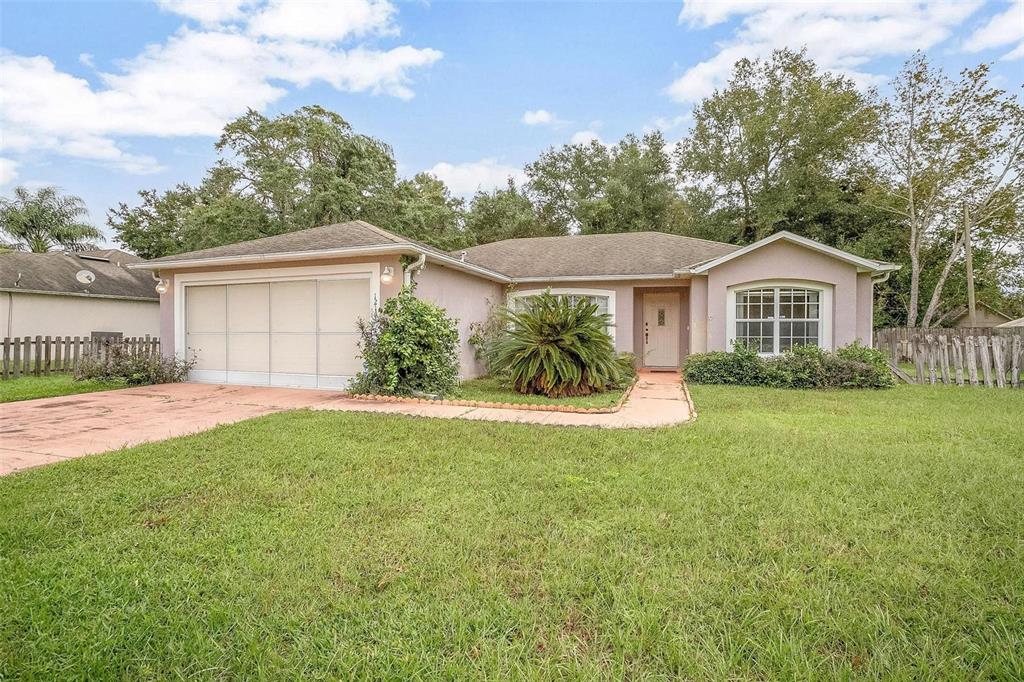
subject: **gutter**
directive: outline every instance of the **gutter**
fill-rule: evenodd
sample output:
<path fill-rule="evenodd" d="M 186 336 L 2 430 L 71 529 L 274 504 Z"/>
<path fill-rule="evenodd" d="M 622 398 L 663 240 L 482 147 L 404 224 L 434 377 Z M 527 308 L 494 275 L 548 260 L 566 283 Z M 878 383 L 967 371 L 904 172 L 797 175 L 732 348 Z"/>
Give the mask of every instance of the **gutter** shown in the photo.
<path fill-rule="evenodd" d="M 19 288 L 15 289 L 0 288 L 0 292 L 4 292 L 10 295 L 14 293 L 24 294 L 47 295 L 75 297 L 136 301 L 149 302 L 159 302 L 159 297 L 142 297 L 119 295 L 87 293 L 73 292 L 61 292 L 41 290 L 31 290 Z"/>

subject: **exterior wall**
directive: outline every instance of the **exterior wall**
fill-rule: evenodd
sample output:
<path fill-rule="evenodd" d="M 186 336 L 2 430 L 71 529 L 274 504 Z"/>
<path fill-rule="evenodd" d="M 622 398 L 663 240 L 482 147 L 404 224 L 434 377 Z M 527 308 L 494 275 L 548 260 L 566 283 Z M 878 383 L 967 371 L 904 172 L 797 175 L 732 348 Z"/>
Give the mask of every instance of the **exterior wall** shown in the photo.
<path fill-rule="evenodd" d="M 160 308 L 157 301 L 142 301 L 59 295 L 0 292 L 0 323 L 4 336 L 76 336 L 89 337 L 93 331 L 120 332 L 126 336 L 157 336 L 160 332 Z"/>
<path fill-rule="evenodd" d="M 481 376 L 485 371 L 484 365 L 476 360 L 474 348 L 469 344 L 470 328 L 471 323 L 485 321 L 490 311 L 492 303 L 503 304 L 505 289 L 502 284 L 439 265 L 428 260 L 426 267 L 414 274 L 417 296 L 446 309 L 449 315 L 457 320 L 460 340 L 460 375 L 465 379 Z"/>
<path fill-rule="evenodd" d="M 832 321 L 832 347 L 837 348 L 859 340 L 865 345 L 870 344 L 873 291 L 869 275 L 858 275 L 856 267 L 826 255 L 788 242 L 778 241 L 722 264 L 708 271 L 706 278 L 706 351 L 727 350 L 727 289 L 732 286 L 764 280 L 803 280 L 829 284 L 833 287 Z M 693 315 L 699 315 L 698 305 L 692 305 Z M 693 352 L 697 352 L 698 343 L 693 344 Z"/>

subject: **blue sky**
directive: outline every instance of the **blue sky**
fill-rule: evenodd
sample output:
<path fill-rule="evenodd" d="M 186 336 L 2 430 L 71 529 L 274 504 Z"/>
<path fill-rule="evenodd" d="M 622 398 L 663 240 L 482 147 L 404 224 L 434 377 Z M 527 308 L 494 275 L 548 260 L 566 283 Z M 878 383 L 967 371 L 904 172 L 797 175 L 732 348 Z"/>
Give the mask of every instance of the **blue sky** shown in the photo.
<path fill-rule="evenodd" d="M 121 201 L 134 203 L 137 190 L 198 182 L 215 157 L 212 145 L 222 124 L 251 107 L 270 115 L 315 102 L 339 112 L 358 130 L 392 144 L 403 176 L 430 169 L 462 196 L 500 183 L 549 146 L 596 137 L 606 141 L 657 127 L 672 141 L 684 135 L 692 104 L 722 82 L 737 57 L 764 55 L 777 46 L 805 47 L 821 66 L 848 74 L 863 86 L 882 86 L 914 49 L 922 49 L 950 71 L 989 60 L 1002 87 L 1019 88 L 1024 78 L 1024 0 L 968 0 L 957 2 L 773 2 L 754 0 L 668 3 L 476 3 L 464 2 L 390 3 L 385 1 L 169 0 L 123 2 L 4 2 L 0 6 L 0 193 L 19 185 L 55 184 L 86 199 L 94 223 L 104 226 L 107 209 Z"/>

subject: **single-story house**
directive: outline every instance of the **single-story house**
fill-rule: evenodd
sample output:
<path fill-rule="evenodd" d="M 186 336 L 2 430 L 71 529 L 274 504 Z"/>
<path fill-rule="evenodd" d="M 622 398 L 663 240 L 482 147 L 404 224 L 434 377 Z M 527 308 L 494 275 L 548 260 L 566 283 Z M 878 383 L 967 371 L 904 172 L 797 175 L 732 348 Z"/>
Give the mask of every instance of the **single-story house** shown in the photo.
<path fill-rule="evenodd" d="M 635 354 L 643 367 L 678 368 L 690 353 L 728 349 L 737 341 L 756 344 L 763 353 L 778 353 L 800 343 L 813 343 L 827 349 L 872 339 L 873 285 L 899 266 L 867 259 L 784 231 L 745 247 L 658 232 L 643 232 L 505 240 L 448 254 L 358 220 L 155 259 L 132 267 L 157 272 L 161 281 L 161 339 L 166 352 L 194 351 L 198 362 L 191 376 L 197 381 L 313 387 L 343 387 L 359 369 L 357 319 L 366 318 L 379 302 L 398 293 L 404 282 L 415 281 L 417 295 L 446 309 L 459 322 L 462 377 L 470 378 L 483 372 L 468 341 L 470 324 L 485 320 L 493 304 L 545 291 L 590 298 L 610 315 L 616 349 Z"/>
<path fill-rule="evenodd" d="M 956 328 L 972 327 L 977 328 L 985 328 L 996 327 L 1013 319 L 1009 316 L 994 308 L 984 303 L 976 303 L 976 319 L 973 325 L 967 306 L 958 307 L 944 317 L 949 321 L 949 326 Z"/>
<path fill-rule="evenodd" d="M 36 253 L 16 251 L 0 253 L 0 328 L 4 337 L 45 336 L 78 336 L 86 338 L 94 336 L 158 336 L 160 329 L 160 303 L 152 275 L 144 271 L 128 269 L 127 265 L 142 262 L 140 257 L 115 249 L 75 252 Z"/>

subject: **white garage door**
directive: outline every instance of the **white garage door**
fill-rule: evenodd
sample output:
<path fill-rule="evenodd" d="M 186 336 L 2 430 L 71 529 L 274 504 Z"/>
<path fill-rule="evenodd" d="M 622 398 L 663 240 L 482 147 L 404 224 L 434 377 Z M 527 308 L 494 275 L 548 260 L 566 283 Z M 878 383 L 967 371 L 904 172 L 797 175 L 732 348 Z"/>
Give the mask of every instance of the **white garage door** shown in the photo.
<path fill-rule="evenodd" d="M 357 345 L 357 320 L 370 316 L 370 279 L 358 275 L 324 279 L 216 285 L 185 286 L 185 326 L 186 346 L 197 359 L 189 379 L 206 382 L 301 387 L 344 388 L 361 367 Z"/>

